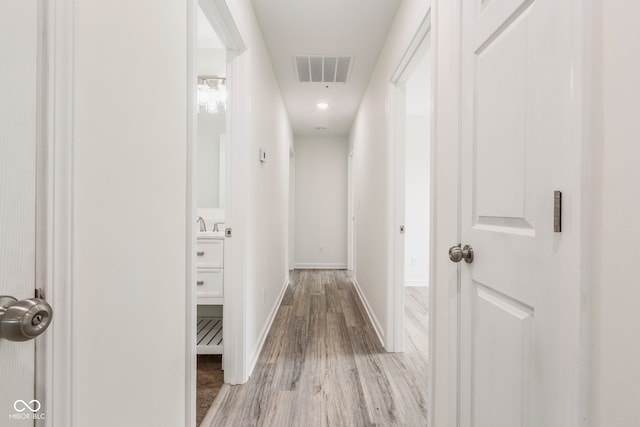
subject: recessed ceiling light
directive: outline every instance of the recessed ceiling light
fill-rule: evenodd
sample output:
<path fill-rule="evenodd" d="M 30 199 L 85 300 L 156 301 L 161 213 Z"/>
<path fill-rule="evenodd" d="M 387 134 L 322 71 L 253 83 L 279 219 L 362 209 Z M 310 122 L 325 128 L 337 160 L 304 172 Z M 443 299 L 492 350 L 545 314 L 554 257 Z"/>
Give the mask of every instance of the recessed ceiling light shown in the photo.
<path fill-rule="evenodd" d="M 317 104 L 317 108 L 323 110 L 328 108 L 329 104 L 325 102 L 321 102 Z"/>

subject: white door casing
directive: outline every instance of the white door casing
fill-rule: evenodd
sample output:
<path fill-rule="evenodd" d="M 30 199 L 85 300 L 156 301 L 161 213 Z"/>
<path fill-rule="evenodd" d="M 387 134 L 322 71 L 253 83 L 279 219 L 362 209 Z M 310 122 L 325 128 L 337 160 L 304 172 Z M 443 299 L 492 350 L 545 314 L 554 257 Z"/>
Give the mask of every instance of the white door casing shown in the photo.
<path fill-rule="evenodd" d="M 36 189 L 37 119 L 38 15 L 38 2 L 34 0 L 21 1 L 14 0 L 0 2 L 0 113 L 0 295 L 8 295 L 19 299 L 32 298 L 34 294 L 36 273 Z M 45 408 L 35 401 L 35 341 L 15 342 L 0 339 L 0 376 L 2 383 L 0 390 L 0 425 L 7 426 L 33 424 L 34 417 L 44 412 Z M 39 407 L 38 411 L 31 411 L 23 402 L 33 409 Z"/>
<path fill-rule="evenodd" d="M 461 263 L 458 419 L 460 426 L 497 427 L 573 426 L 579 424 L 580 345 L 581 277 L 580 273 L 581 241 L 581 168 L 582 152 L 580 120 L 585 108 L 578 101 L 581 94 L 581 45 L 574 43 L 580 21 L 572 17 L 580 11 L 573 0 L 462 0 L 461 190 L 461 243 L 471 245 L 476 253 L 473 264 Z M 554 190 L 562 191 L 565 205 L 562 232 L 554 233 Z"/>
<path fill-rule="evenodd" d="M 199 5 L 222 43 L 227 48 L 227 89 L 228 93 L 227 108 L 226 138 L 225 199 L 225 227 L 233 229 L 233 237 L 225 239 L 224 270 L 224 303 L 223 320 L 224 324 L 223 335 L 224 346 L 223 361 L 225 368 L 225 383 L 242 384 L 248 380 L 245 342 L 243 338 L 245 334 L 244 266 L 247 201 L 245 159 L 248 155 L 245 145 L 235 142 L 245 140 L 247 110 L 246 71 L 247 55 L 243 55 L 246 47 L 226 0 L 197 0 Z M 195 319 L 195 291 L 187 297 L 189 310 L 188 319 Z M 192 364 L 189 368 L 189 377 L 192 383 L 188 385 L 188 390 L 195 391 L 195 357 L 191 357 Z M 188 325 L 188 334 L 195 337 L 195 321 Z M 187 350 L 195 356 L 195 344 Z M 191 408 L 195 407 L 194 394 L 189 404 Z M 192 62 L 195 61 L 194 49 L 190 49 Z M 196 26 L 193 18 L 189 27 Z"/>
<path fill-rule="evenodd" d="M 405 281 L 405 262 L 406 188 L 405 148 L 406 144 L 406 84 L 414 70 L 429 48 L 428 39 L 432 25 L 432 13 L 429 7 L 391 77 L 387 89 L 388 137 L 393 143 L 388 145 L 389 188 L 389 213 L 390 222 L 388 238 L 391 243 L 389 259 L 390 272 L 387 293 L 387 321 L 385 339 L 385 350 L 392 352 L 400 352 L 404 351 Z M 429 185 L 433 184 L 435 168 L 431 164 L 427 166 L 430 172 Z M 434 242 L 430 240 L 428 246 L 433 247 Z M 429 151 L 434 148 L 430 142 Z M 428 282 L 433 282 L 431 276 Z M 436 193 L 430 189 L 432 195 Z M 430 211 L 433 203 L 430 202 Z"/>

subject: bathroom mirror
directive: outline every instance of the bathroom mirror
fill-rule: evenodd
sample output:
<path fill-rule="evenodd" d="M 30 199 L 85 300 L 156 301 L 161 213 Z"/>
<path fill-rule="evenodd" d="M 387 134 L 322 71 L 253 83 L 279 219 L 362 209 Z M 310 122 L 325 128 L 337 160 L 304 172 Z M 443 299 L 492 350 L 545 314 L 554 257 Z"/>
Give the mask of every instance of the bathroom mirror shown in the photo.
<path fill-rule="evenodd" d="M 226 123 L 226 51 L 201 9 L 198 7 L 198 31 L 196 64 L 197 76 L 197 157 L 197 209 L 223 209 L 225 197 L 225 169 L 226 147 L 225 143 Z"/>

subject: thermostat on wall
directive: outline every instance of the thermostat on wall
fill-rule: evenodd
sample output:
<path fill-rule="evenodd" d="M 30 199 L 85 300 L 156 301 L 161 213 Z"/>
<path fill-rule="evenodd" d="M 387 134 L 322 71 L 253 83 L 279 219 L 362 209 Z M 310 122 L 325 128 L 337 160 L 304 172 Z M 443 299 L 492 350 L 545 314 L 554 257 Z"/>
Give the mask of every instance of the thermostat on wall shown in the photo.
<path fill-rule="evenodd" d="M 266 153 L 263 148 L 260 148 L 259 151 L 259 159 L 262 163 L 266 162 Z"/>

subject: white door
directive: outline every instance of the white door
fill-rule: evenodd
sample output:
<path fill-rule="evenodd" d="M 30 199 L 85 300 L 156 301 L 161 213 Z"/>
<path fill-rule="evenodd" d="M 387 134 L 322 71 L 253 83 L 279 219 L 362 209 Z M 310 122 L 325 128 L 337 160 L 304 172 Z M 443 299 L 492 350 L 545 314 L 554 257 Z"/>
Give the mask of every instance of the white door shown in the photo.
<path fill-rule="evenodd" d="M 34 294 L 36 243 L 36 106 L 37 32 L 38 24 L 36 0 L 0 0 L 0 295 L 8 295 L 19 299 L 32 298 Z M 13 342 L 2 339 L 0 343 L 0 426 L 30 426 L 45 410 L 34 399 L 34 371 L 35 349 L 34 341 Z"/>
<path fill-rule="evenodd" d="M 576 386 L 578 353 L 577 310 L 579 306 L 579 224 L 580 186 L 579 171 L 581 152 L 575 118 L 580 115 L 580 65 L 574 60 L 581 57 L 574 42 L 575 2 L 567 0 L 462 0 L 462 47 L 461 243 L 473 246 L 475 258 L 471 264 L 461 262 L 460 306 L 459 425 L 463 427 L 564 427 L 574 425 L 576 409 Z M 562 232 L 554 233 L 554 190 L 560 190 L 573 209 L 567 209 Z"/>

